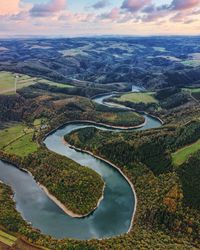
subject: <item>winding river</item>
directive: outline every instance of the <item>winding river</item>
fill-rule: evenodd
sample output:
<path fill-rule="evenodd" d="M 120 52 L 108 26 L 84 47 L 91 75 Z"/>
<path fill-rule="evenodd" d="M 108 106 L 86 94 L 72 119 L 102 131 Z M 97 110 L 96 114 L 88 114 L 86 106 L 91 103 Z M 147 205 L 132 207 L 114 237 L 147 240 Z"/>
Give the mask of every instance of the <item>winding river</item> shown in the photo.
<path fill-rule="evenodd" d="M 6 184 L 10 185 L 14 192 L 14 198 L 17 210 L 22 214 L 23 218 L 31 223 L 33 227 L 40 229 L 42 233 L 50 235 L 58 238 L 62 238 L 66 237 L 84 240 L 94 238 L 98 239 L 111 237 L 125 233 L 129 231 L 136 206 L 136 197 L 129 183 L 119 171 L 109 164 L 88 154 L 77 151 L 62 143 L 62 136 L 80 128 L 91 127 L 95 127 L 102 130 L 121 131 L 118 129 L 110 129 L 97 125 L 80 122 L 81 123 L 71 123 L 58 129 L 47 137 L 44 141 L 46 147 L 50 150 L 67 157 L 84 166 L 87 166 L 101 175 L 105 183 L 104 197 L 99 206 L 92 214 L 84 218 L 73 218 L 67 215 L 43 192 L 30 175 L 20 170 L 9 164 L 0 161 L 0 180 Z M 161 126 L 161 122 L 145 114 L 146 123 L 143 127 L 136 130 L 142 130 Z M 104 103 L 104 99 L 112 95 L 105 95 L 94 99 L 95 102 L 111 106 L 116 104 L 108 104 Z"/>

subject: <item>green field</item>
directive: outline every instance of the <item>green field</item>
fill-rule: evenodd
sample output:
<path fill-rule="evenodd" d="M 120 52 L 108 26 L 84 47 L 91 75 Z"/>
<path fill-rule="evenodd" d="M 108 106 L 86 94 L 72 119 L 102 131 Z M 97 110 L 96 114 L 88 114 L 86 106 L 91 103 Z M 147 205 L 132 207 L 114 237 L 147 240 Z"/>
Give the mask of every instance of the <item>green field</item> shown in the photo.
<path fill-rule="evenodd" d="M 36 80 L 37 78 L 26 76 L 28 75 L 16 74 L 9 72 L 3 71 L 1 72 L 0 73 L 0 93 L 4 94 L 5 93 L 10 93 L 10 94 L 14 93 L 14 84 L 16 75 L 18 75 L 17 87 L 18 89 L 29 86 L 36 83 Z"/>
<path fill-rule="evenodd" d="M 51 86 L 55 86 L 61 88 L 73 88 L 73 86 L 68 84 L 65 84 L 54 82 L 44 79 L 38 79 L 39 84 L 40 83 L 44 83 L 47 84 Z"/>
<path fill-rule="evenodd" d="M 17 155 L 23 157 L 27 156 L 27 155 L 36 151 L 37 151 L 38 147 L 38 145 L 34 142 L 32 141 L 33 133 L 31 133 L 26 135 L 25 135 L 8 146 L 5 149 L 6 152 L 9 153 Z"/>
<path fill-rule="evenodd" d="M 17 238 L 11 235 L 6 233 L 1 230 L 0 231 L 0 242 L 2 242 L 7 245 L 10 246 L 12 246 L 15 242 L 17 239 Z"/>
<path fill-rule="evenodd" d="M 25 127 L 23 124 L 13 124 L 12 126 L 2 130 L 0 130 L 0 149 L 1 149 L 6 146 L 6 145 L 10 143 L 17 138 L 18 138 L 22 136 L 23 136 Z"/>
<path fill-rule="evenodd" d="M 38 83 L 43 83 L 47 84 L 51 86 L 54 86 L 62 88 L 69 88 L 73 87 L 72 85 L 59 83 L 55 82 L 40 78 L 35 77 L 31 77 L 27 75 L 11 73 L 11 72 L 2 71 L 1 73 L 0 71 L 0 94 L 12 94 L 16 93 L 14 91 L 15 86 L 14 85 L 15 81 L 15 77 L 18 76 L 17 85 L 17 89 L 20 89 Z"/>
<path fill-rule="evenodd" d="M 5 152 L 15 154 L 19 156 L 23 157 L 27 155 L 36 151 L 38 147 L 37 143 L 32 141 L 34 130 L 30 128 L 27 128 L 25 125 L 21 124 L 14 124 L 10 127 L 2 130 L 0 130 L 0 139 L 1 137 L 0 144 L 0 149 L 4 150 Z"/>
<path fill-rule="evenodd" d="M 200 150 L 200 140 L 198 140 L 198 141 L 188 146 L 184 147 L 180 149 L 174 153 L 172 155 L 172 160 L 174 165 L 177 166 L 181 165 L 182 164 L 193 154 L 199 150 Z"/>
<path fill-rule="evenodd" d="M 130 93 L 122 95 L 119 99 L 118 97 L 117 100 L 122 101 L 127 101 L 137 103 L 142 103 L 140 102 L 148 104 L 149 103 L 157 103 L 159 102 L 155 99 L 154 94 L 154 92 L 144 92 L 142 93 Z"/>

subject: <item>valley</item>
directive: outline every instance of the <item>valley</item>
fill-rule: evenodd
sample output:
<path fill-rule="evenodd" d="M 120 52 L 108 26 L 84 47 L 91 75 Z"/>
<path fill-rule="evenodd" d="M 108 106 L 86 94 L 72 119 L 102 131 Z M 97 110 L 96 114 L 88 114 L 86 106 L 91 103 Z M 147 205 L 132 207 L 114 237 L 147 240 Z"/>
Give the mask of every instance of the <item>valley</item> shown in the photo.
<path fill-rule="evenodd" d="M 200 71 L 196 56 L 199 50 L 199 37 L 192 37 L 154 38 L 131 38 L 109 37 L 103 38 L 51 39 L 12 41 L 1 40 L 1 46 L 7 49 L 1 50 L 0 70 L 0 119 L 1 123 L 0 138 L 0 185 L 0 243 L 9 247 L 25 245 L 36 249 L 149 249 L 194 249 L 200 249 L 199 187 L 199 159 L 200 119 L 199 92 Z M 18 75 L 17 92 L 13 91 L 13 83 Z M 196 61 L 189 64 L 187 60 Z"/>

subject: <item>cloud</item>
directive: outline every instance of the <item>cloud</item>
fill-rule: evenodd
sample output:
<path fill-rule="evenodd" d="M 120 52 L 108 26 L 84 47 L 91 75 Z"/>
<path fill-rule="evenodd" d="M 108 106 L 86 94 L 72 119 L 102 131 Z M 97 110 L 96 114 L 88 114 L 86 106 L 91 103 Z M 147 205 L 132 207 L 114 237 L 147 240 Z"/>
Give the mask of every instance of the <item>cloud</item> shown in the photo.
<path fill-rule="evenodd" d="M 15 14 L 19 12 L 20 8 L 20 0 L 9 0 L 7 1 L 3 0 L 2 2 L 1 0 L 0 7 L 0 15 L 4 15 Z"/>
<path fill-rule="evenodd" d="M 100 9 L 104 8 L 109 5 L 109 1 L 107 0 L 101 0 L 97 2 L 91 6 L 92 8 L 96 9 Z"/>
<path fill-rule="evenodd" d="M 28 19 L 29 17 L 29 12 L 27 11 L 22 11 L 9 17 L 9 20 L 20 21 L 24 21 Z"/>
<path fill-rule="evenodd" d="M 142 11 L 142 12 L 147 13 L 151 13 L 155 11 L 156 9 L 155 5 L 151 4 L 146 6 L 145 6 Z"/>
<path fill-rule="evenodd" d="M 195 19 L 191 19 L 191 16 L 199 13 L 199 11 L 197 7 L 200 6 L 200 0 L 174 0 L 169 4 L 168 4 L 157 6 L 150 4 L 144 7 L 141 11 L 143 14 L 140 18 L 142 22 L 153 22 L 157 21 L 161 19 L 165 20 L 167 19 L 171 22 L 180 22 L 184 24 L 188 24 L 189 22 L 188 20 L 193 20 Z M 190 21 L 191 24 L 193 22 L 191 21 Z"/>
<path fill-rule="evenodd" d="M 122 4 L 121 8 L 126 10 L 130 12 L 136 12 L 140 10 L 146 6 L 146 5 L 151 4 L 151 0 L 124 0 L 124 2 Z"/>
<path fill-rule="evenodd" d="M 31 15 L 35 17 L 45 17 L 53 15 L 65 9 L 66 7 L 66 0 L 50 0 L 50 1 L 44 4 L 35 4 L 31 10 L 30 11 Z"/>
<path fill-rule="evenodd" d="M 112 21 L 116 21 L 119 20 L 121 15 L 120 14 L 120 9 L 118 8 L 113 8 L 110 12 L 102 14 L 100 17 L 101 20 L 106 19 L 108 19 Z"/>
<path fill-rule="evenodd" d="M 173 0 L 171 4 L 171 9 L 176 10 L 181 10 L 190 9 L 195 7 L 200 6 L 200 0 Z"/>

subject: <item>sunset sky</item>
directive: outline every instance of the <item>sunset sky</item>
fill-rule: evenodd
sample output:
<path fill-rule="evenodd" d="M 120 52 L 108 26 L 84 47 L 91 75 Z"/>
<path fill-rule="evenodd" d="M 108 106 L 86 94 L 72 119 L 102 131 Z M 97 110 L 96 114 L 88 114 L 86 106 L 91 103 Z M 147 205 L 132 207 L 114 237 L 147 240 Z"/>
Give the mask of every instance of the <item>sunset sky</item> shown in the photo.
<path fill-rule="evenodd" d="M 65 37 L 70 36 L 105 35 L 115 35 L 113 34 L 125 35 L 200 35 L 200 0 L 0 0 L 0 37 L 25 36 L 61 36 Z"/>

